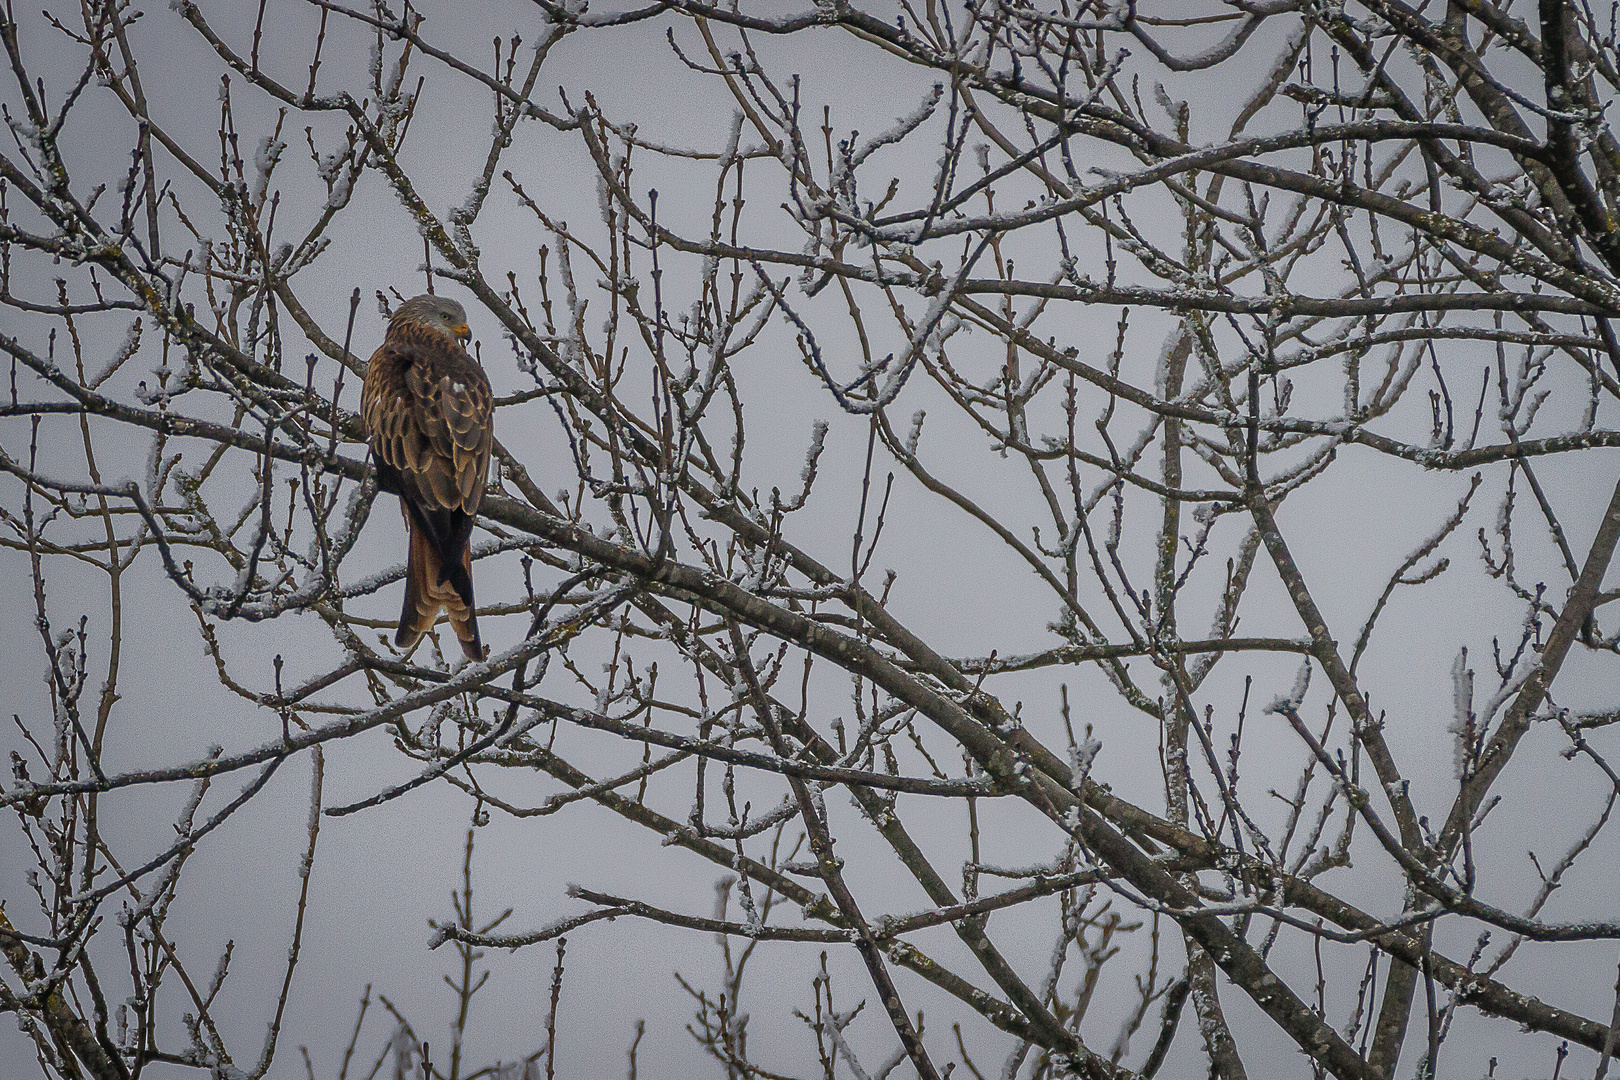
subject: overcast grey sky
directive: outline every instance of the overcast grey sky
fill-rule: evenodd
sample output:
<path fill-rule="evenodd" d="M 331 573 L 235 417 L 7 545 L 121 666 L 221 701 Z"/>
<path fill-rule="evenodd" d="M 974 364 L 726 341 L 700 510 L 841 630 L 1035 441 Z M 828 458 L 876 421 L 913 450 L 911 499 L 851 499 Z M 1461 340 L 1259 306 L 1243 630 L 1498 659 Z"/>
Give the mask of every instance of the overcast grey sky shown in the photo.
<path fill-rule="evenodd" d="M 433 784 L 377 809 L 323 820 L 302 954 L 272 1078 L 303 1075 L 297 1048 L 307 1044 L 316 1077 L 334 1077 L 361 993 L 386 994 L 442 1058 L 449 1041 L 451 950 L 428 951 L 428 919 L 449 919 L 472 804 L 456 790 Z M 198 974 L 232 941 L 231 973 L 216 1010 L 230 1044 L 251 1057 L 270 1017 L 295 914 L 310 765 L 300 756 L 192 855 L 169 928 Z M 1454 566 L 1429 589 L 1397 591 L 1361 668 L 1426 812 L 1442 818 L 1454 792 L 1451 663 L 1462 646 L 1484 673 L 1493 635 L 1513 634 L 1521 610 L 1481 566 L 1474 529 L 1489 526 L 1504 475 L 1498 471 L 1445 549 Z M 635 1020 L 647 1020 L 639 1057 L 643 1077 L 717 1073 L 684 1029 L 694 1006 L 673 976 L 716 991 L 719 954 L 710 936 L 623 918 L 572 932 L 559 1016 L 558 1075 L 621 1076 Z M 896 570 L 890 608 L 947 656 L 1013 655 L 1054 645 L 1051 596 L 999 540 L 900 475 L 872 576 Z M 719 870 L 584 802 L 550 817 L 520 821 L 498 814 L 478 832 L 475 896 L 481 920 L 511 907 L 505 930 L 530 930 L 582 909 L 568 883 L 707 915 Z M 221 688 L 186 604 L 145 554 L 126 582 L 122 698 L 108 748 L 109 772 L 195 760 L 212 744 L 239 751 L 277 737 L 277 718 Z M 1337 468 L 1289 499 L 1279 516 L 1337 636 L 1352 636 L 1388 573 L 1441 523 L 1467 486 L 1467 475 L 1391 469 L 1352 445 Z M 749 419 L 750 482 L 795 491 L 815 420 L 831 423 L 821 483 L 792 540 L 830 566 L 844 567 L 858 506 L 866 421 L 841 414 L 781 330 L 736 370 Z M 534 98 L 549 109 L 593 95 L 607 116 L 636 122 L 644 139 L 714 152 L 724 145 L 734 106 L 716 81 L 684 70 L 657 21 L 619 32 L 570 36 L 547 59 Z M 375 291 L 421 292 L 421 239 L 380 175 L 368 172 L 298 293 L 327 332 L 340 334 L 350 288 L 363 293 L 352 351 L 366 356 L 384 332 Z M 1094 775 L 1157 811 L 1162 807 L 1158 733 L 1090 668 L 1066 668 L 987 680 L 1042 738 L 1061 746 L 1060 683 L 1104 744 Z M 801 72 L 804 101 L 830 105 L 835 129 L 875 133 L 918 105 L 932 80 L 830 31 L 759 44 L 773 73 Z M 1517 911 L 1535 892 L 1524 850 L 1559 854 L 1588 822 L 1604 792 L 1522 767 L 1503 776 L 1493 861 L 1480 868 L 1498 903 Z M 405 161 L 436 213 L 461 204 L 489 146 L 490 96 L 429 60 L 411 68 L 427 78 Z M 188 138 L 199 159 L 216 159 L 220 61 L 176 12 L 156 4 L 131 29 L 154 115 Z M 915 378 L 892 411 L 897 420 L 927 408 L 923 442 L 935 467 L 993 512 L 1021 518 L 1040 496 L 932 382 Z M 515 1059 L 540 1045 L 554 953 L 548 945 L 486 956 L 491 975 L 468 1030 L 470 1060 Z M 798 1074 L 808 1074 L 812 1037 L 790 1010 L 810 1010 L 818 945 L 770 944 L 751 961 L 750 1046 L 780 1046 Z M 575 135 L 524 124 L 504 162 L 551 217 L 598 236 L 596 176 Z M 327 668 L 337 653 L 324 625 L 306 613 L 224 628 L 221 641 L 239 677 L 263 691 L 279 654 L 290 685 Z M 24 554 L 0 551 L 8 588 L 0 591 L 0 700 L 25 717 L 47 711 Z M 1516 987 L 1592 1017 L 1607 1016 L 1616 956 L 1607 943 L 1516 961 Z M 495 35 L 540 36 L 536 8 L 424 3 L 424 35 L 448 51 L 487 68 Z M 70 138 L 76 185 L 115 184 L 128 166 L 132 126 L 105 88 L 89 87 Z M 1538 474 L 1579 555 L 1594 532 L 1618 462 L 1612 452 L 1547 461 Z M 842 794 L 828 800 L 844 859 L 861 868 L 867 914 L 928 908 Z M 1173 97 L 1195 85 L 1193 142 L 1223 134 L 1231 110 L 1272 62 L 1281 34 L 1266 30 L 1211 81 L 1159 74 Z M 1502 1077 L 1549 1069 L 1553 1040 L 1511 1039 L 1462 1008 L 1441 1071 L 1476 1076 L 1497 1056 Z M 327 803 L 354 802 L 415 773 L 381 729 L 328 747 Z M 167 844 L 185 791 L 173 785 L 123 791 L 103 828 L 115 849 L 148 854 Z M 490 281 L 512 269 L 529 290 L 544 233 L 504 194 L 474 229 Z M 536 400 L 498 431 L 549 493 L 577 483 L 553 410 Z M 1252 707 L 1244 779 L 1267 814 L 1282 812 L 1259 792 L 1290 789 L 1305 758 L 1280 719 Z M 986 861 L 1017 866 L 1054 858 L 1063 839 L 1026 806 L 1007 800 L 981 803 L 984 828 L 1001 845 Z M 266 6 L 262 68 L 292 86 L 305 81 L 318 9 L 290 0 Z M 1553 919 L 1613 918 L 1618 842 L 1606 831 L 1544 914 Z M 706 230 L 713 185 L 702 163 L 660 161 L 647 153 L 636 188 L 656 187 L 675 226 Z M 51 567 L 49 602 L 59 628 L 89 615 L 94 670 L 104 651 L 106 579 L 59 561 Z M 279 234 L 299 236 L 325 200 L 296 115 L 286 122 Z M 1290 688 L 1298 658 L 1278 654 L 1223 668 L 1202 693 L 1227 711 L 1250 674 L 1259 704 Z M 964 858 L 960 807 L 902 799 L 901 813 L 949 877 Z M 405 537 L 390 499 L 380 500 L 343 572 L 348 583 L 399 564 Z M 22 16 L 21 53 L 59 101 L 81 50 L 34 16 Z M 999 946 L 1032 979 L 1051 949 L 1052 899 L 1026 922 L 1025 908 L 990 921 Z M 1261 1032 L 1251 1076 L 1307 1076 L 1310 1066 L 1238 992 L 1223 998 L 1237 1027 Z M 334 17 L 319 78 L 322 91 L 365 92 L 367 38 Z M 1269 566 L 1261 565 L 1240 633 L 1298 637 L 1299 622 Z M 1577 652 L 1558 681 L 1558 703 L 1576 709 L 1614 707 L 1613 669 Z M 0 899 L 23 930 L 36 916 L 24 874 L 34 861 L 11 826 L 0 830 Z M 470 305 L 472 329 L 497 395 L 530 387 L 494 318 Z M 1075 306 L 1053 319 L 1094 360 L 1112 348 L 1117 309 Z M 1129 1006 L 1129 961 L 1108 968 L 1085 1034 L 1105 1041 Z M 138 434 L 101 432 L 105 478 L 141 477 L 147 449 Z M 276 121 L 273 103 L 237 84 L 232 101 L 245 155 Z M 627 752 L 613 740 L 564 728 L 557 745 L 582 767 L 607 769 Z M 245 51 L 254 34 L 255 4 L 202 3 L 220 36 Z M 50 420 L 40 467 L 76 476 L 82 466 L 72 424 Z M 1126 364 L 1144 384 L 1170 321 L 1141 314 Z M 1385 916 L 1400 911 L 1399 878 L 1372 870 L 1346 897 Z M 841 1008 L 873 994 L 853 949 L 830 950 Z M 888 1054 L 894 1035 L 873 1002 L 849 1033 L 872 1061 Z M 491 777 L 491 786 L 532 805 L 562 788 L 541 774 Z M 0 1076 L 31 1075 L 33 1049 L 9 1024 L 0 1034 Z M 520 588 L 515 557 L 479 563 L 481 600 Z M 963 1023 L 981 1069 L 999 1068 L 1009 1037 Z M 934 163 L 909 147 L 884 167 L 925 188 Z M 666 283 L 674 311 L 689 303 L 697 262 L 675 260 Z M 987 380 L 1004 358 L 985 334 L 958 347 Z M 1523 540 L 1529 580 L 1561 572 L 1540 535 Z M 908 975 L 902 987 L 931 1017 L 964 1014 Z M 916 936 L 918 947 L 952 962 L 968 954 L 943 928 Z M 1437 935 L 1450 956 L 1467 956 L 1478 928 L 1442 924 Z M 1200 1058 L 1189 1025 L 1161 1076 L 1180 1076 Z M 88 355 L 110 353 L 123 331 L 112 320 L 87 328 Z M 1563 736 L 1541 724 L 1525 760 L 1553 762 Z M 399 600 L 395 585 L 350 608 L 387 621 Z M 14 459 L 27 453 L 26 422 L 5 419 L 0 442 Z M 519 640 L 522 615 L 486 624 L 496 651 Z M 753 243 L 802 244 L 766 213 Z M 782 796 L 776 783 L 742 780 L 759 813 Z M 608 660 L 606 635 L 572 654 L 582 670 Z M 1301 399 L 1331 401 L 1335 383 L 1300 376 Z M 357 1058 L 375 1054 L 389 1028 L 375 1012 Z M 8 313 L 6 332 L 39 342 L 42 323 Z M 849 710 L 829 678 L 814 704 L 831 716 Z M 665 773 L 652 792 L 677 806 L 685 779 Z M 150 378 L 157 354 L 146 348 L 119 379 Z M 1428 399 L 1415 393 L 1399 420 L 1421 430 Z M 219 779 L 207 806 L 222 805 L 247 777 Z M 16 278 L 15 293 L 48 300 L 49 282 Z M 1366 950 L 1326 945 L 1323 953 L 1355 967 Z M 169 166 L 184 205 L 204 192 Z M 336 123 L 313 134 L 323 152 L 336 144 Z M 776 199 L 761 170 L 750 200 Z M 1146 933 L 1135 934 L 1121 959 L 1143 955 Z M 1318 719 L 1327 699 L 1320 679 L 1309 698 Z M 688 50 L 701 43 L 684 21 L 676 38 Z M 341 404 L 357 408 L 359 388 L 351 377 Z M 586 289 L 598 275 L 579 261 L 574 269 Z M 192 1072 L 154 1064 L 155 1080 Z M 829 353 L 853 338 L 829 330 Z M 1126 555 L 1150 568 L 1150 547 Z M 829 291 L 806 310 L 840 303 Z M 1207 602 L 1219 579 L 1194 589 Z"/>

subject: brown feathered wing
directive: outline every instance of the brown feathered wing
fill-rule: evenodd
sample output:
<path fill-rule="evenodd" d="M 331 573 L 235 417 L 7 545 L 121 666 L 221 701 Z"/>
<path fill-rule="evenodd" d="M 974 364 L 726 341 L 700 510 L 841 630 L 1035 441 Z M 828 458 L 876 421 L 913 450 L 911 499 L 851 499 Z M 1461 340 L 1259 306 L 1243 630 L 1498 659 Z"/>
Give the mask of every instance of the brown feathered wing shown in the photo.
<path fill-rule="evenodd" d="M 395 642 L 402 647 L 411 646 L 432 626 L 440 610 L 446 610 L 465 655 L 477 661 L 485 656 L 477 627 L 471 576 L 470 537 L 486 481 L 492 439 L 490 383 L 482 370 L 453 337 L 417 323 L 395 323 L 372 358 L 365 378 L 361 415 L 378 468 L 380 488 L 398 493 L 410 533 L 405 597 Z"/>

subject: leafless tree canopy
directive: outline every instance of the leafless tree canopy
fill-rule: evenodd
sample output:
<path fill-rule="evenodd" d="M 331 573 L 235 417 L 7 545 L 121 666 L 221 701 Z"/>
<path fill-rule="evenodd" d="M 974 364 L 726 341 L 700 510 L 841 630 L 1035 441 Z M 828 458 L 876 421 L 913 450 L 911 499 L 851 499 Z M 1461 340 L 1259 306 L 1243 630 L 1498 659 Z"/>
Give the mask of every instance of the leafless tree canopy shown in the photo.
<path fill-rule="evenodd" d="M 1361 1079 L 1485 1071 L 1605 1075 L 1620 1031 L 1614 983 L 1616 544 L 1620 537 L 1620 150 L 1604 110 L 1620 87 L 1616 10 L 1588 0 L 967 0 L 479 4 L 80 0 L 37 15 L 4 0 L 6 146 L 0 147 L 0 508 L 8 726 L 0 1010 L 47 1077 L 264 1076 L 532 1077 L 567 1069 L 569 980 L 613 978 L 631 1016 L 651 994 L 685 1000 L 690 1036 L 722 1077 L 1325 1075 Z M 445 624 L 407 654 L 391 648 L 402 528 L 375 484 L 355 410 L 379 315 L 426 288 L 465 302 L 496 392 L 494 463 L 474 542 L 487 662 L 464 664 Z M 465 851 L 424 868 L 424 888 L 458 890 L 427 941 L 457 974 L 449 1044 L 368 989 L 339 1071 L 292 1049 L 317 1034 L 282 1027 L 289 1000 L 317 992 L 346 1010 L 363 990 L 299 982 L 305 924 L 345 893 L 345 867 L 320 863 L 322 822 L 359 813 L 386 836 L 400 807 L 427 797 L 470 822 Z M 221 822 L 254 813 L 277 770 L 311 776 L 301 873 L 272 887 L 286 968 L 253 1008 L 266 1038 L 233 1039 L 215 997 L 238 975 L 169 916 Z M 474 841 L 498 817 L 535 849 L 584 841 L 611 819 L 682 856 L 686 881 L 719 882 L 713 908 L 664 879 L 474 901 Z M 545 954 L 528 1057 L 503 1066 L 463 1037 L 491 948 Z M 148 740 L 203 685 L 129 697 L 130 669 L 201 650 L 229 703 L 208 720 L 220 746 Z M 719 949 L 720 980 L 592 970 L 592 944 L 650 920 L 672 948 Z M 602 1070 L 636 1072 L 642 1025 L 591 1034 Z M 796 979 L 745 979 L 773 951 L 790 958 Z"/>

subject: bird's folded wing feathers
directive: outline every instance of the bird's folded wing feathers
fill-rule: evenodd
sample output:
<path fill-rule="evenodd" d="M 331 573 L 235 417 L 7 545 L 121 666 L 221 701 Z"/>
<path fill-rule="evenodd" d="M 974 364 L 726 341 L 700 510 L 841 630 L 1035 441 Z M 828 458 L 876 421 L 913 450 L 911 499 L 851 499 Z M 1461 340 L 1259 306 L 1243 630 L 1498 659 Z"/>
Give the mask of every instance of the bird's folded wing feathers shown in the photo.
<path fill-rule="evenodd" d="M 407 370 L 406 377 L 413 398 L 414 414 L 436 458 L 426 477 L 436 498 L 445 506 L 458 506 L 469 513 L 475 513 L 481 496 L 487 468 L 491 440 L 489 418 L 492 404 L 488 381 L 473 365 L 463 362 L 427 364 L 415 363 Z"/>
<path fill-rule="evenodd" d="M 412 343 L 385 343 L 371 363 L 380 376 L 376 391 L 368 396 L 364 419 L 377 455 L 414 481 L 420 499 L 433 509 L 457 509 L 476 514 L 484 485 L 492 439 L 490 421 L 492 398 L 487 378 L 472 362 L 441 349 L 423 349 Z"/>

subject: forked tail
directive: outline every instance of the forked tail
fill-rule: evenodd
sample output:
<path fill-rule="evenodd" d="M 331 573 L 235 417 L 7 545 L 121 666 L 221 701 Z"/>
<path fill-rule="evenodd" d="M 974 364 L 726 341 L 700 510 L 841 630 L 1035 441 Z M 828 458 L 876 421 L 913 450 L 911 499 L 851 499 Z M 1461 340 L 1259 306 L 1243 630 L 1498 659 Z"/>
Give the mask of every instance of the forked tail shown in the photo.
<path fill-rule="evenodd" d="M 476 662 L 485 658 L 477 626 L 471 587 L 471 568 L 470 547 L 464 539 L 460 544 L 459 557 L 466 587 L 465 596 L 445 577 L 439 554 L 425 530 L 411 519 L 405 593 L 395 644 L 403 649 L 414 645 L 433 625 L 440 611 L 444 610 L 467 658 Z"/>

